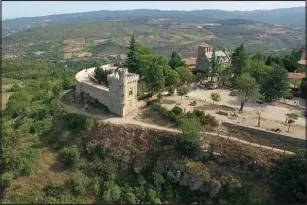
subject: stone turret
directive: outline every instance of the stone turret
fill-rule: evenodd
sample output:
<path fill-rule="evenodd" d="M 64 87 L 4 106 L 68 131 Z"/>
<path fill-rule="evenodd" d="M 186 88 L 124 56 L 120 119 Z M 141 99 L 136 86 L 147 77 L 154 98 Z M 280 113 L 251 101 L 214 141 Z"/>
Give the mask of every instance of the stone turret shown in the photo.
<path fill-rule="evenodd" d="M 123 117 L 128 113 L 132 111 L 137 109 L 137 84 L 139 77 L 137 74 L 129 73 L 127 68 L 119 68 L 113 65 L 109 64 L 107 65 L 101 66 L 105 69 L 111 70 L 115 71 L 107 76 L 108 82 L 108 87 L 99 84 L 94 80 L 93 73 L 95 68 L 88 69 L 88 73 L 83 70 L 77 73 L 76 77 L 77 81 L 76 88 L 76 92 L 79 93 L 83 92 L 88 94 L 91 97 L 97 100 L 101 103 L 107 106 L 110 111 L 119 115 Z"/>

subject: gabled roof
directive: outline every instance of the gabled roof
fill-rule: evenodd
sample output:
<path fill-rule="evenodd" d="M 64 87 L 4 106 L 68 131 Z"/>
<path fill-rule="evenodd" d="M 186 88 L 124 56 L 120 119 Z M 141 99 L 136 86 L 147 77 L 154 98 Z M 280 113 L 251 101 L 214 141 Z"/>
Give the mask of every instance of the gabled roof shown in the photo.
<path fill-rule="evenodd" d="M 216 51 L 215 53 L 216 57 L 222 57 L 222 58 L 225 62 L 229 62 L 230 60 L 229 56 L 223 51 Z M 206 52 L 205 54 L 209 60 L 210 58 L 211 60 L 213 52 Z"/>
<path fill-rule="evenodd" d="M 189 58 L 185 58 L 182 60 L 186 62 L 184 63 L 189 66 L 190 65 L 196 65 L 196 62 L 197 58 L 191 58 L 193 57 Z"/>
<path fill-rule="evenodd" d="M 305 73 L 295 73 L 289 72 L 288 74 L 288 78 L 291 79 L 301 79 L 305 77 L 306 77 Z"/>

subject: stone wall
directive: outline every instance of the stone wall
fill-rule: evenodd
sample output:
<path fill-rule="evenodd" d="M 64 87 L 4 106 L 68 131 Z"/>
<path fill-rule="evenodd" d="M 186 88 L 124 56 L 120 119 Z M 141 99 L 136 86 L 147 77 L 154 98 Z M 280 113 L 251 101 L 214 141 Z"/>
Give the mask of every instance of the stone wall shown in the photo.
<path fill-rule="evenodd" d="M 76 74 L 76 78 L 77 82 L 76 87 L 76 93 L 80 94 L 82 92 L 86 93 L 91 97 L 98 100 L 102 104 L 108 107 L 109 111 L 110 111 L 124 117 L 130 112 L 137 109 L 137 87 L 138 75 L 127 72 L 129 71 L 125 68 L 118 68 L 117 72 L 108 75 L 109 88 L 102 85 L 99 85 L 92 75 L 95 68 L 90 68 L 81 71 Z M 115 69 L 116 67 L 109 65 L 105 65 L 103 69 Z"/>
<path fill-rule="evenodd" d="M 109 107 L 110 103 L 109 99 L 109 89 L 103 86 L 93 86 L 93 85 L 82 82 L 77 82 L 78 85 L 79 83 L 80 88 L 80 92 L 82 92 L 86 93 L 90 95 L 90 97 L 97 99 L 99 102 L 99 103 L 103 104 L 108 107 Z"/>
<path fill-rule="evenodd" d="M 250 142 L 277 148 L 286 150 L 294 152 L 298 150 L 299 149 L 305 149 L 306 147 L 306 140 L 292 137 L 283 134 L 260 129 L 232 123 L 223 122 L 223 126 L 227 128 L 227 132 L 232 135 L 232 136 L 237 137 Z"/>

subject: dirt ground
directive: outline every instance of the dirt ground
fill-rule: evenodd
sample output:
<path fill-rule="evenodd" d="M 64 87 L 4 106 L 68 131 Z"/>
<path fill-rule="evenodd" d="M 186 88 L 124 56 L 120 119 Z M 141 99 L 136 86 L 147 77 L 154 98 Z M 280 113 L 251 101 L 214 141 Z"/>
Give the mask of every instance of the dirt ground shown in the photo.
<path fill-rule="evenodd" d="M 1 103 L 2 107 L 2 110 L 4 110 L 8 101 L 10 96 L 12 93 L 13 92 L 3 92 L 2 95 L 2 105 Z"/>
<path fill-rule="evenodd" d="M 70 59 L 72 57 L 72 53 L 64 53 L 64 59 Z"/>
<path fill-rule="evenodd" d="M 205 90 L 196 89 L 192 91 L 186 96 L 181 99 L 181 97 L 177 95 L 171 96 L 164 96 L 162 102 L 163 106 L 167 107 L 168 109 L 172 109 L 176 105 L 183 109 L 187 112 L 196 109 L 200 109 L 215 116 L 217 120 L 229 122 L 234 123 L 238 123 L 254 127 L 257 127 L 258 117 L 255 111 L 255 109 L 262 107 L 264 108 L 261 115 L 261 124 L 260 128 L 269 130 L 279 128 L 281 129 L 281 133 L 294 137 L 301 138 L 305 139 L 305 119 L 302 115 L 302 111 L 298 109 L 290 109 L 285 107 L 269 105 L 264 106 L 255 102 L 247 102 L 244 108 L 243 113 L 239 114 L 238 112 L 239 108 L 239 103 L 236 98 L 228 95 L 230 91 L 225 89 Z M 287 132 L 288 128 L 288 125 L 284 123 L 286 114 L 293 112 L 297 113 L 301 115 L 297 121 L 290 127 L 290 132 Z M 222 100 L 214 106 L 212 104 L 212 100 L 210 100 L 210 95 L 212 92 L 216 92 L 220 93 Z M 228 112 L 228 114 L 236 113 L 239 117 L 235 120 L 223 115 L 220 115 L 216 113 L 218 110 L 222 110 Z M 194 100 L 198 101 L 197 102 L 197 106 L 192 106 L 188 104 Z"/>

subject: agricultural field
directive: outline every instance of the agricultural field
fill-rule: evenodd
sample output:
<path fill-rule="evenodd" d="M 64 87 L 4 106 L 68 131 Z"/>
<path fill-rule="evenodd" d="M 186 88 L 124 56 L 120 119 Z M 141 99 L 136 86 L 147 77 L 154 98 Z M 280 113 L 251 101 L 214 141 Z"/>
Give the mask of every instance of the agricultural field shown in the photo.
<path fill-rule="evenodd" d="M 152 47 L 157 52 L 169 56 L 174 50 L 186 57 L 196 56 L 198 45 L 204 42 L 211 44 L 218 49 L 226 48 L 231 51 L 242 42 L 246 44 L 248 50 L 252 52 L 261 50 L 266 52 L 285 51 L 298 47 L 304 44 L 304 29 L 292 29 L 282 26 L 278 26 L 246 20 L 235 19 L 229 20 L 224 20 L 208 23 L 172 23 L 172 20 L 165 21 L 160 19 L 154 19 L 140 25 L 132 22 L 108 22 L 64 25 L 46 26 L 48 27 L 30 29 L 14 34 L 3 39 L 4 49 L 4 56 L 12 56 L 41 59 L 73 59 L 102 56 L 122 53 L 126 53 L 130 38 L 133 32 L 139 43 L 143 45 Z"/>

